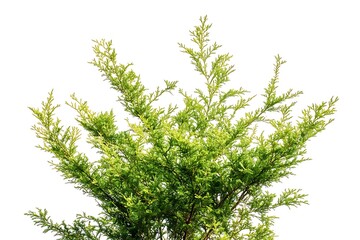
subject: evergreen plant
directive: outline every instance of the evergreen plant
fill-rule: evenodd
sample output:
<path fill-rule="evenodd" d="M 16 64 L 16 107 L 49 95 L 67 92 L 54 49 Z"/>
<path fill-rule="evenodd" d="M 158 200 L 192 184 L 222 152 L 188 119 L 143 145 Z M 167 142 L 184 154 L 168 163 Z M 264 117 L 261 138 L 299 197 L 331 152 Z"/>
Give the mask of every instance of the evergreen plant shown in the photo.
<path fill-rule="evenodd" d="M 78 151 L 78 142 L 81 131 L 79 127 L 65 127 L 54 114 L 59 105 L 54 103 L 53 90 L 39 108 L 29 108 L 38 121 L 32 128 L 42 143 L 39 148 L 51 154 L 54 159 L 49 163 L 69 182 L 86 195 L 96 199 L 101 212 L 98 216 L 90 216 L 85 213 L 79 214 L 72 223 L 54 222 L 44 208 L 26 213 L 36 224 L 60 239 L 66 240 L 133 239 L 226 239 L 261 240 L 274 239 L 275 234 L 272 228 L 275 218 L 273 210 L 282 206 L 294 207 L 307 203 L 305 195 L 298 189 L 285 189 L 280 193 L 271 192 L 271 186 L 292 175 L 295 167 L 306 160 L 306 143 L 334 120 L 330 116 L 334 114 L 337 97 L 305 108 L 294 120 L 292 110 L 296 103 L 295 99 L 303 92 L 290 90 L 278 94 L 279 70 L 285 62 L 279 55 L 275 57 L 274 74 L 262 93 L 263 103 L 248 110 L 253 97 L 243 88 L 225 90 L 224 86 L 230 81 L 230 76 L 234 71 L 230 54 L 216 54 L 221 45 L 210 42 L 209 31 L 211 27 L 206 16 L 200 18 L 200 23 L 190 33 L 194 48 L 179 43 L 180 49 L 190 57 L 191 63 L 204 81 L 204 89 L 196 89 L 191 94 L 181 89 L 177 92 L 183 98 L 184 107 L 170 104 L 166 107 L 155 107 L 154 102 L 161 100 L 162 95 L 174 92 L 177 87 L 175 81 L 165 81 L 163 89 L 159 87 L 150 93 L 142 83 L 138 74 L 133 71 L 130 64 L 120 64 L 111 41 L 94 40 L 95 59 L 91 63 L 96 67 L 119 95 L 118 99 L 124 109 L 134 121 L 127 120 L 128 126 L 124 128 L 116 124 L 116 117 L 113 111 L 93 112 L 86 102 L 74 95 L 66 104 L 77 112 L 76 119 L 83 131 L 88 132 L 88 143 L 98 151 L 100 159 L 89 159 L 86 154 Z"/>

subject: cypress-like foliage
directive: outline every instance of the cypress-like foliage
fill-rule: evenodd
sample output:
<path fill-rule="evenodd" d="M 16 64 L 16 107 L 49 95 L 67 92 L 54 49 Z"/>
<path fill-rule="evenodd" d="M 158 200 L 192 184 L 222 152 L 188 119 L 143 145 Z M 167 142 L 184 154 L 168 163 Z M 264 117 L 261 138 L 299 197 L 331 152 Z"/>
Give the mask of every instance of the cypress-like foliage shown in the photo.
<path fill-rule="evenodd" d="M 191 95 L 182 89 L 178 91 L 184 102 L 182 109 L 173 104 L 165 108 L 154 106 L 154 102 L 161 100 L 162 95 L 174 92 L 177 82 L 166 81 L 163 88 L 158 87 L 154 92 L 148 92 L 129 64 L 120 64 L 111 41 L 94 40 L 95 59 L 91 63 L 97 68 L 119 95 L 118 99 L 127 113 L 138 121 L 129 122 L 125 130 L 116 125 L 113 111 L 93 112 L 86 102 L 73 95 L 67 104 L 78 113 L 76 119 L 80 127 L 65 127 L 54 114 L 59 105 L 55 104 L 52 90 L 40 108 L 30 108 L 38 123 L 32 128 L 43 143 L 39 148 L 52 154 L 55 160 L 50 162 L 62 176 L 89 197 L 95 198 L 102 212 L 98 217 L 80 213 L 72 223 L 52 221 L 46 209 L 39 209 L 27 213 L 37 225 L 54 234 L 57 239 L 110 239 L 236 239 L 259 240 L 274 239 L 275 235 L 272 229 L 274 221 L 273 210 L 282 206 L 294 207 L 306 203 L 305 195 L 298 189 L 285 189 L 279 194 L 270 192 L 269 187 L 292 175 L 292 171 L 297 165 L 306 160 L 306 143 L 324 129 L 333 119 L 329 117 L 334 114 L 337 97 L 318 104 L 314 104 L 303 110 L 297 120 L 292 119 L 292 110 L 302 92 L 290 90 L 283 93 L 277 93 L 280 67 L 286 62 L 279 56 L 275 57 L 274 74 L 262 93 L 263 103 L 248 110 L 252 98 L 244 88 L 224 90 L 235 67 L 229 63 L 232 56 L 228 54 L 216 54 L 221 45 L 209 41 L 209 30 L 212 25 L 207 23 L 207 17 L 202 17 L 199 24 L 190 33 L 194 48 L 179 43 L 181 50 L 189 56 L 196 70 L 204 78 L 204 89 L 196 89 Z M 88 133 L 88 141 L 100 154 L 98 160 L 89 160 L 86 154 L 78 151 L 77 142 L 80 136 L 81 129 Z M 266 129 L 261 129 L 259 124 L 267 124 Z"/>

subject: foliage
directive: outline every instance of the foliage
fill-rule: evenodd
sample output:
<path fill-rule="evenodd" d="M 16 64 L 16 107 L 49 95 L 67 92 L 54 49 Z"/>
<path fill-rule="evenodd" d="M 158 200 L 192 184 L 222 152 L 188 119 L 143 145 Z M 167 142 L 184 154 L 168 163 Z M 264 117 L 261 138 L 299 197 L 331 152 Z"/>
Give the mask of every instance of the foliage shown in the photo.
<path fill-rule="evenodd" d="M 43 142 L 39 148 L 52 154 L 55 159 L 51 163 L 64 178 L 87 195 L 96 199 L 102 213 L 98 217 L 80 213 L 71 225 L 65 222 L 53 223 L 46 210 L 39 209 L 27 213 L 37 225 L 54 234 L 59 239 L 267 239 L 273 239 L 275 234 L 271 228 L 274 222 L 273 210 L 282 206 L 295 207 L 308 202 L 299 189 L 285 189 L 280 195 L 268 191 L 272 185 L 291 175 L 294 167 L 306 160 L 306 142 L 324 129 L 333 119 L 329 118 L 335 111 L 334 106 L 338 99 L 333 97 L 329 101 L 310 105 L 295 122 L 292 118 L 292 110 L 298 97 L 302 92 L 290 90 L 284 93 L 277 93 L 280 67 L 286 62 L 279 56 L 275 57 L 274 74 L 262 95 L 263 105 L 248 111 L 249 104 L 252 99 L 243 88 L 224 90 L 225 84 L 229 82 L 234 66 L 230 64 L 231 54 L 215 54 L 221 46 L 216 43 L 210 43 L 209 32 L 211 25 L 207 23 L 207 17 L 203 17 L 194 30 L 190 32 L 195 49 L 179 44 L 182 51 L 189 55 L 196 71 L 204 77 L 206 89 L 196 89 L 192 95 L 180 89 L 179 93 L 183 97 L 184 105 L 182 109 L 175 105 L 165 107 L 154 107 L 154 102 L 160 100 L 161 96 L 176 89 L 176 82 L 165 81 L 165 87 L 148 93 L 137 74 L 131 68 L 131 64 L 124 65 L 117 62 L 117 55 L 111 41 L 95 41 L 94 51 L 96 57 L 91 63 L 96 66 L 119 95 L 118 99 L 128 114 L 138 120 L 133 122 L 128 121 L 128 128 L 119 130 L 113 111 L 93 112 L 86 102 L 73 95 L 67 105 L 77 112 L 77 121 L 88 134 L 88 142 L 99 151 L 99 159 L 90 161 L 86 155 L 77 151 L 77 142 L 80 137 L 80 129 L 76 127 L 65 127 L 54 115 L 59 105 L 54 104 L 53 91 L 39 108 L 30 108 L 39 122 L 32 128 Z M 265 131 L 259 131 L 259 124 L 266 124 Z"/>

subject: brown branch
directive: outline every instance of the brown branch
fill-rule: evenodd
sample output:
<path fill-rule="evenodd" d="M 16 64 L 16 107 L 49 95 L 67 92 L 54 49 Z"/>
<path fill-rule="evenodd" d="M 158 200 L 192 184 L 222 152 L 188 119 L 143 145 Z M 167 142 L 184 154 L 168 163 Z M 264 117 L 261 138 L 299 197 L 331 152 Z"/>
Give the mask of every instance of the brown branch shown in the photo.
<path fill-rule="evenodd" d="M 206 240 L 207 240 L 213 231 L 213 229 L 210 229 L 207 233 L 203 239 Z"/>
<path fill-rule="evenodd" d="M 232 211 L 239 205 L 241 201 L 243 201 L 248 194 L 249 192 L 250 185 L 249 184 L 241 194 L 238 200 L 231 209 Z M 203 239 L 204 240 L 210 239 L 209 238 L 210 236 L 214 230 L 212 227 L 206 234 Z M 235 188 L 229 194 L 228 193 L 224 199 L 228 197 L 232 194 L 237 190 L 240 188 Z M 220 203 L 222 203 L 226 200 L 224 200 Z M 221 205 L 216 206 L 218 207 Z"/>
<path fill-rule="evenodd" d="M 189 216 L 185 223 L 188 224 L 191 222 L 193 215 L 194 217 L 195 209 L 195 204 L 197 203 L 193 202 Z"/>
<path fill-rule="evenodd" d="M 187 218 L 185 222 L 187 225 L 190 224 L 191 221 L 194 216 L 195 212 L 195 208 L 196 204 L 195 201 L 194 201 L 191 207 L 191 210 L 188 217 Z M 188 229 L 186 229 L 184 233 L 184 235 L 183 239 L 185 240 L 187 239 Z"/>
<path fill-rule="evenodd" d="M 250 185 L 248 186 L 247 186 L 243 192 L 241 194 L 238 200 L 233 206 L 231 209 L 232 211 L 239 205 L 241 201 L 243 201 L 248 194 L 249 192 Z"/>

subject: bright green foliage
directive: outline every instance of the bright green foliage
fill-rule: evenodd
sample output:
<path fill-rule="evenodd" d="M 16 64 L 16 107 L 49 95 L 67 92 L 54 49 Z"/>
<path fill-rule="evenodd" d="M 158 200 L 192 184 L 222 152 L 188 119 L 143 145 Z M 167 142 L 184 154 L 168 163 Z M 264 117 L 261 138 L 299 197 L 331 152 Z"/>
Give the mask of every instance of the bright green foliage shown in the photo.
<path fill-rule="evenodd" d="M 229 62 L 232 55 L 215 53 L 222 46 L 209 42 L 209 25 L 206 17 L 200 19 L 200 25 L 190 32 L 195 49 L 179 44 L 182 51 L 190 56 L 192 65 L 204 77 L 206 89 L 196 89 L 192 95 L 180 89 L 179 93 L 183 97 L 184 105 L 182 109 L 171 105 L 166 108 L 152 106 L 166 93 L 171 93 L 176 87 L 176 82 L 165 81 L 165 87 L 148 94 L 139 77 L 131 68 L 131 64 L 123 65 L 117 62 L 117 55 L 110 42 L 103 40 L 95 42 L 94 50 L 96 57 L 91 63 L 99 69 L 119 95 L 118 99 L 134 122 L 128 121 L 128 127 L 122 131 L 115 123 L 116 117 L 112 111 L 96 113 L 91 110 L 86 102 L 72 95 L 72 102 L 66 103 L 78 113 L 77 121 L 88 134 L 88 142 L 99 151 L 99 159 L 90 161 L 84 153 L 79 153 L 76 146 L 81 132 L 77 127 L 64 127 L 54 114 L 59 105 L 54 105 L 52 91 L 40 109 L 30 108 L 39 122 L 32 128 L 43 142 L 41 149 L 52 154 L 58 160 L 50 162 L 66 179 L 87 195 L 96 199 L 102 212 L 99 216 L 78 215 L 73 223 L 54 223 L 45 210 L 27 212 L 36 224 L 56 235 L 58 239 L 250 239 L 264 240 L 273 239 L 275 235 L 271 228 L 274 222 L 273 210 L 281 206 L 297 206 L 306 203 L 305 196 L 297 189 L 286 189 L 280 194 L 271 193 L 269 187 L 292 174 L 292 169 L 305 160 L 306 142 L 324 129 L 333 120 L 328 117 L 335 112 L 334 106 L 338 99 L 333 97 L 327 102 L 312 105 L 304 110 L 298 120 L 293 121 L 291 111 L 295 104 L 295 100 L 301 93 L 290 90 L 284 93 L 278 93 L 279 69 L 285 62 L 279 56 L 275 56 L 274 75 L 262 95 L 264 100 L 262 105 L 250 111 L 248 106 L 253 97 L 246 97 L 247 93 L 243 88 L 223 90 L 234 68 Z"/>

